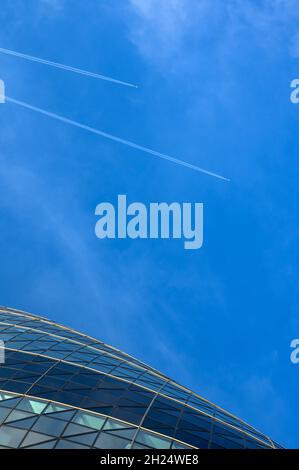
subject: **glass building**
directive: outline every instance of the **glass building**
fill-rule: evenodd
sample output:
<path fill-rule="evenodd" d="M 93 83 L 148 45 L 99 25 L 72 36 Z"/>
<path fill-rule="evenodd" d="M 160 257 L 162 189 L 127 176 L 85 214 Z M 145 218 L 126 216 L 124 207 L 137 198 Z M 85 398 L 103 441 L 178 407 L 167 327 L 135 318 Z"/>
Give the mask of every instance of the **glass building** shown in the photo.
<path fill-rule="evenodd" d="M 0 448 L 75 448 L 122 449 L 154 448 L 167 449 L 211 448 L 270 448 L 281 447 L 268 437 L 244 422 L 150 367 L 130 356 L 97 340 L 44 318 L 8 308 L 0 307 L 0 338 L 5 343 L 5 361 L 0 366 Z"/>

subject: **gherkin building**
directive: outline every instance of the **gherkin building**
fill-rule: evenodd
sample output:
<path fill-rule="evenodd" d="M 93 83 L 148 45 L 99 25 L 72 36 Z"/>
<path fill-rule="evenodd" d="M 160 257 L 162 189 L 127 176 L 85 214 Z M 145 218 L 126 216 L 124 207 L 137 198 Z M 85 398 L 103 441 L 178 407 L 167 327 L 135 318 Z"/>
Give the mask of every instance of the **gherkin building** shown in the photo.
<path fill-rule="evenodd" d="M 0 365 L 0 448 L 87 449 L 178 449 L 227 448 L 231 449 L 248 448 L 274 448 L 281 447 L 268 437 L 249 425 L 157 371 L 132 357 L 102 342 L 42 317 L 0 306 L 0 338 L 4 343 L 4 359 Z"/>

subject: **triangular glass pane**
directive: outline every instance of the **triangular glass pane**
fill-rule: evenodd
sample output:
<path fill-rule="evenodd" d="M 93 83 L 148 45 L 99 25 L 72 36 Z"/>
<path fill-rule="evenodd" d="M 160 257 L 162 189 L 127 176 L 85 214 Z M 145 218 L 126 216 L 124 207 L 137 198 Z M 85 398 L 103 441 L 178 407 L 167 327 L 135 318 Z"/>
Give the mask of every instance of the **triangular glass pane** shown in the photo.
<path fill-rule="evenodd" d="M 15 427 L 11 427 L 3 425 L 0 428 L 0 445 L 9 446 L 7 447 L 14 448 L 18 447 L 20 443 L 25 435 L 27 431 L 26 430 L 16 429 Z"/>
<path fill-rule="evenodd" d="M 100 430 L 105 422 L 105 418 L 82 412 L 78 412 L 74 418 L 73 417 L 73 422 L 75 422 L 78 424 L 89 427 L 93 429 Z"/>
<path fill-rule="evenodd" d="M 53 413 L 49 413 L 47 412 L 46 414 L 51 417 L 56 418 L 67 421 L 70 421 L 76 412 L 76 410 L 73 410 L 69 411 L 65 411 Z"/>
<path fill-rule="evenodd" d="M 65 421 L 50 418 L 48 415 L 44 415 L 39 417 L 33 428 L 34 431 L 43 433 L 54 436 L 59 436 L 63 431 L 66 425 Z"/>
<path fill-rule="evenodd" d="M 130 426 L 124 424 L 118 421 L 114 420 L 108 419 L 105 424 L 104 428 L 102 428 L 106 431 L 107 430 L 111 430 L 120 429 L 129 428 Z"/>
<path fill-rule="evenodd" d="M 58 449 L 77 449 L 84 448 L 84 449 L 88 448 L 87 446 L 76 443 L 66 440 L 60 440 L 56 446 L 55 448 Z"/>
<path fill-rule="evenodd" d="M 4 401 L 12 398 L 15 398 L 15 395 L 13 395 L 6 393 L 0 392 L 0 401 Z"/>
<path fill-rule="evenodd" d="M 52 440 L 52 436 L 48 436 L 34 432 L 33 433 L 32 431 L 28 433 L 26 437 L 22 443 L 21 447 L 31 446 L 36 444 L 51 440 Z"/>
<path fill-rule="evenodd" d="M 138 444 L 135 442 L 132 448 L 135 449 L 149 449 L 150 447 L 145 446 Z"/>
<path fill-rule="evenodd" d="M 132 439 L 136 432 L 136 428 L 131 428 L 127 429 L 123 429 L 104 431 L 107 433 L 121 437 L 127 438 L 128 439 Z"/>
<path fill-rule="evenodd" d="M 10 409 L 8 408 L 0 408 L 0 425 L 3 422 L 10 412 Z"/>
<path fill-rule="evenodd" d="M 19 404 L 16 409 L 26 410 L 24 411 L 29 411 L 35 414 L 41 414 L 45 408 L 46 408 L 47 404 L 46 402 L 40 401 L 34 399 L 24 398 Z"/>
<path fill-rule="evenodd" d="M 142 431 L 139 431 L 138 435 L 137 436 L 136 441 L 141 444 L 144 444 L 152 448 L 161 449 L 169 449 L 171 444 L 171 441 L 167 439 L 161 438 L 160 436 Z"/>
<path fill-rule="evenodd" d="M 12 426 L 12 425 L 17 428 L 24 429 L 30 429 L 32 425 L 36 422 L 37 418 L 38 417 L 32 417 L 34 418 L 29 418 L 17 421 L 15 421 L 12 423 L 8 423 L 7 422 L 8 426 Z"/>
<path fill-rule="evenodd" d="M 5 422 L 6 423 L 7 423 L 23 419 L 28 418 L 34 416 L 32 413 L 25 412 L 23 411 L 13 410 L 8 417 Z"/>
<path fill-rule="evenodd" d="M 83 444 L 91 447 L 95 441 L 98 435 L 98 432 L 92 432 L 92 433 L 80 435 L 79 436 L 69 437 L 69 440 L 73 441 L 77 443 Z"/>
<path fill-rule="evenodd" d="M 19 402 L 21 398 L 11 398 L 13 399 L 8 399 L 0 402 L 2 407 L 14 408 Z"/>
<path fill-rule="evenodd" d="M 101 432 L 99 436 L 96 441 L 95 446 L 96 448 L 107 449 L 123 449 L 130 448 L 131 442 L 127 440 Z"/>
<path fill-rule="evenodd" d="M 44 414 L 53 413 L 62 411 L 66 411 L 70 409 L 69 408 L 62 406 L 51 403 L 52 404 L 49 404 L 47 408 L 44 412 Z"/>
<path fill-rule="evenodd" d="M 40 444 L 27 447 L 28 450 L 30 448 L 35 449 L 52 449 L 55 445 L 57 441 L 58 440 L 53 440 L 55 441 L 51 441 Z"/>
<path fill-rule="evenodd" d="M 77 435 L 79 434 L 90 433 L 90 428 L 84 427 L 86 426 L 81 426 L 76 424 L 70 423 L 67 427 L 63 434 L 64 437 L 69 436 Z"/>

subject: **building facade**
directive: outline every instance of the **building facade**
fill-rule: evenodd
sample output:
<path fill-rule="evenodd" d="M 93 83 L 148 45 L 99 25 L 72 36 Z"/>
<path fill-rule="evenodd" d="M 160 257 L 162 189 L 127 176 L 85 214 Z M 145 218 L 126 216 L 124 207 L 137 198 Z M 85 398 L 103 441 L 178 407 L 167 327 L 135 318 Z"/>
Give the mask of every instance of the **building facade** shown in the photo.
<path fill-rule="evenodd" d="M 280 446 L 263 434 L 244 422 L 150 367 L 130 356 L 97 340 L 44 318 L 0 306 L 0 339 L 5 343 L 5 361 L 0 366 L 0 448 L 79 448 L 118 449 L 158 448 L 163 449 L 213 448 L 275 448 Z"/>

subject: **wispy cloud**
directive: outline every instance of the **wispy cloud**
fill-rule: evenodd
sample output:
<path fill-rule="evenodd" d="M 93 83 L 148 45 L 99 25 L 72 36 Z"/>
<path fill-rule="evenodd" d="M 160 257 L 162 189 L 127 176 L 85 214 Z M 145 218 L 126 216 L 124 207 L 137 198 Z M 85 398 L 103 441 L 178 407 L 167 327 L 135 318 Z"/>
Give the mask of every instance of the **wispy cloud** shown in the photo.
<path fill-rule="evenodd" d="M 133 14 L 133 20 L 131 24 L 131 39 L 143 56 L 150 60 L 172 56 L 176 56 L 179 52 L 183 44 L 186 34 L 193 24 L 196 16 L 199 29 L 203 27 L 203 21 L 201 21 L 211 8 L 207 0 L 199 0 L 196 4 L 183 0 L 170 0 L 166 2 L 162 2 L 158 0 L 129 0 Z"/>
<path fill-rule="evenodd" d="M 269 45 L 279 47 L 282 39 L 286 40 L 290 54 L 297 54 L 298 42 L 298 21 L 299 13 L 297 0 L 264 0 L 257 2 L 245 0 L 229 0 L 225 2 L 218 0 L 211 2 L 207 0 L 171 0 L 164 2 L 157 0 L 129 0 L 133 19 L 131 23 L 130 38 L 145 59 L 155 63 L 168 59 L 182 57 L 192 49 L 192 38 L 196 38 L 202 41 L 202 46 L 207 47 L 207 41 L 213 43 L 216 35 L 220 52 L 224 47 L 237 47 L 239 37 L 246 33 L 261 47 L 268 48 Z M 169 70 L 175 68 L 180 64 L 172 63 Z M 268 52 L 273 54 L 273 49 Z M 169 68 L 169 63 L 165 64 Z"/>

